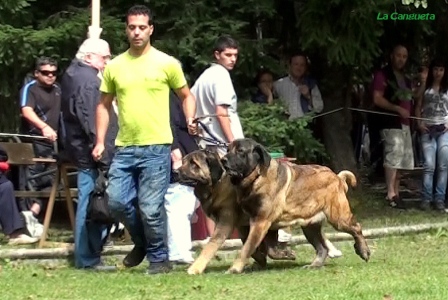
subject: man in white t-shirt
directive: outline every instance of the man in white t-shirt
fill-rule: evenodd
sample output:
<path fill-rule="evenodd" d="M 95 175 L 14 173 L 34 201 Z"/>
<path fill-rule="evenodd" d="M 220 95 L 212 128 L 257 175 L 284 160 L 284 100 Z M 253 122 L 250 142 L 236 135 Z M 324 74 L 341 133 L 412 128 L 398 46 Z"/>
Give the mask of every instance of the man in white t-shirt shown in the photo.
<path fill-rule="evenodd" d="M 191 89 L 192 94 L 195 96 L 197 104 L 196 116 L 201 116 L 213 114 L 217 114 L 217 117 L 212 117 L 201 120 L 204 124 L 209 132 L 203 130 L 201 135 L 204 139 L 200 141 L 200 146 L 206 147 L 217 145 L 209 140 L 213 140 L 223 143 L 230 143 L 236 139 L 244 138 L 242 127 L 237 111 L 237 98 L 229 72 L 234 69 L 238 56 L 238 43 L 232 38 L 228 36 L 220 36 L 216 42 L 214 48 L 214 53 L 215 62 L 201 74 Z M 278 257 L 295 257 L 294 253 L 289 249 L 276 249 L 280 252 L 274 256 Z M 228 148 L 222 147 L 217 147 L 218 151 L 222 156 L 226 154 Z M 284 242 L 280 238 L 278 242 Z"/>
<path fill-rule="evenodd" d="M 237 112 L 237 98 L 229 72 L 234 69 L 238 56 L 238 44 L 235 40 L 228 36 L 222 36 L 216 41 L 213 54 L 215 59 L 214 63 L 202 73 L 193 86 L 191 90 L 197 101 L 197 116 L 216 114 L 219 116 L 201 120 L 210 132 L 210 134 L 203 130 L 201 136 L 205 138 L 201 142 L 201 146 L 214 145 L 210 140 L 216 140 L 222 143 L 229 143 L 236 139 L 244 138 L 242 127 Z M 226 153 L 226 149 L 222 147 L 218 147 L 218 151 L 223 155 Z"/>

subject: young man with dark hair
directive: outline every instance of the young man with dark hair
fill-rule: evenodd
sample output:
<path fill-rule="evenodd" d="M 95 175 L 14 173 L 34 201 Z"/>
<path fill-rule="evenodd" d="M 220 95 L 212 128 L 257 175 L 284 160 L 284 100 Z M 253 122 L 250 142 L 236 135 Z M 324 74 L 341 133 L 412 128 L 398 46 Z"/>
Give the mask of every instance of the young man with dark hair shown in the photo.
<path fill-rule="evenodd" d="M 60 88 L 55 84 L 58 70 L 58 64 L 54 59 L 46 57 L 37 58 L 34 74 L 35 79 L 27 83 L 22 89 L 20 93 L 20 102 L 22 121 L 22 132 L 29 135 L 43 136 L 48 140 L 36 139 L 32 139 L 35 155 L 39 157 L 50 158 L 55 155 L 54 143 L 58 138 L 58 133 L 60 121 L 60 115 L 61 95 Z M 39 224 L 36 217 L 39 215 L 42 208 L 42 202 L 38 199 L 32 199 L 29 201 L 21 201 L 20 205 L 28 230 L 32 236 L 38 237 L 42 234 L 43 226 Z M 53 184 L 55 172 L 30 180 L 31 185 L 38 191 L 49 187 Z M 36 175 L 50 170 L 49 164 L 36 164 L 28 168 L 30 175 Z"/>
<path fill-rule="evenodd" d="M 154 29 L 151 11 L 146 6 L 136 5 L 129 9 L 126 18 L 126 32 L 130 45 L 128 50 L 115 58 L 106 66 L 100 90 L 102 94 L 96 113 L 96 126 L 97 130 L 96 145 L 92 152 L 93 158 L 100 161 L 105 149 L 105 138 L 113 101 L 116 95 L 117 102 L 119 129 L 116 141 L 116 151 L 109 170 L 109 182 L 107 190 L 109 197 L 109 206 L 114 217 L 123 221 L 129 231 L 135 246 L 123 261 L 125 266 L 132 267 L 141 263 L 145 256 L 150 262 L 148 274 L 167 272 L 171 269 L 165 238 L 166 229 L 165 224 L 164 199 L 170 180 L 171 166 L 171 146 L 173 139 L 170 123 L 169 92 L 172 88 L 182 101 L 187 124 L 190 131 L 194 133 L 196 126 L 192 123 L 196 112 L 196 102 L 188 86 L 181 67 L 176 59 L 153 47 L 149 41 Z M 130 196 L 136 196 L 131 200 Z"/>
<path fill-rule="evenodd" d="M 217 39 L 213 51 L 214 61 L 209 68 L 203 72 L 192 87 L 192 92 L 198 101 L 197 116 L 216 114 L 219 116 L 213 118 L 209 118 L 203 121 L 207 127 L 211 134 L 203 131 L 203 137 L 225 143 L 229 143 L 236 139 L 244 137 L 240 120 L 237 113 L 237 98 L 230 75 L 237 61 L 239 48 L 238 43 L 232 38 L 228 36 L 222 36 Z M 202 141 L 202 146 L 213 146 L 213 143 Z M 226 151 L 224 148 L 218 148 L 219 152 L 224 155 Z"/>
<path fill-rule="evenodd" d="M 391 207 L 402 209 L 406 208 L 399 194 L 400 178 L 400 170 L 412 170 L 414 167 L 414 156 L 413 151 L 409 117 L 412 110 L 412 104 L 413 94 L 410 80 L 405 77 L 404 70 L 408 57 L 408 49 L 404 46 L 399 44 L 394 46 L 390 58 L 390 63 L 379 71 L 375 73 L 372 84 L 373 90 L 373 101 L 377 111 L 382 112 L 395 114 L 397 116 L 378 115 L 374 118 L 380 132 L 383 143 L 385 177 L 387 189 L 386 199 Z"/>

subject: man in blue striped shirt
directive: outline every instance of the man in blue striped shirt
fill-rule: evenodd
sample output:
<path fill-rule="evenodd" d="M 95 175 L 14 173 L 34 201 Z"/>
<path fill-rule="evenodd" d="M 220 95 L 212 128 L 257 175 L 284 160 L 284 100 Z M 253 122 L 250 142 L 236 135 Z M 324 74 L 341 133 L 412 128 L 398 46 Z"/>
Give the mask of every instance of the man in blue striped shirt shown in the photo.
<path fill-rule="evenodd" d="M 42 57 L 37 59 L 34 73 L 34 79 L 25 84 L 21 90 L 20 95 L 20 103 L 22 122 L 21 131 L 26 134 L 46 137 L 46 140 L 32 139 L 35 155 L 38 157 L 53 157 L 55 154 L 53 143 L 57 141 L 60 121 L 61 107 L 61 93 L 60 89 L 56 84 L 57 73 L 58 66 L 56 61 L 47 57 Z M 34 237 L 40 237 L 43 229 L 42 225 L 38 223 L 37 217 L 40 213 L 42 206 L 42 202 L 38 199 L 26 199 L 23 201 L 19 202 L 20 207 L 30 235 Z M 54 171 L 53 173 L 38 177 L 29 181 L 35 190 L 41 190 L 50 187 L 54 178 Z M 29 167 L 29 171 L 30 175 L 35 175 L 47 171 L 49 166 L 44 164 L 36 164 Z"/>

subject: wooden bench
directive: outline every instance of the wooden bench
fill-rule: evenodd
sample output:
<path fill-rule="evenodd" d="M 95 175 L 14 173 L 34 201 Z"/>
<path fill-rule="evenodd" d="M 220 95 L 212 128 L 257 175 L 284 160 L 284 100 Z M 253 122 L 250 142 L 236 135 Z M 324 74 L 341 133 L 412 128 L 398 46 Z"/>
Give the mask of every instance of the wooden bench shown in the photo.
<path fill-rule="evenodd" d="M 37 247 L 42 248 L 45 244 L 52 217 L 55 202 L 57 197 L 65 198 L 69 215 L 72 230 L 74 231 L 75 227 L 75 217 L 74 206 L 72 197 L 77 197 L 77 189 L 70 189 L 67 170 L 74 167 L 69 164 L 58 164 L 58 160 L 51 158 L 41 158 L 35 157 L 33 146 L 31 143 L 0 142 L 0 146 L 4 148 L 8 155 L 8 163 L 12 166 L 18 166 L 23 172 L 27 167 L 38 163 L 49 164 L 55 167 L 56 172 L 54 180 L 50 190 L 36 191 L 24 190 L 26 185 L 23 181 L 19 183 L 20 189 L 15 191 L 15 197 L 20 198 L 34 197 L 37 198 L 48 198 L 48 205 L 45 213 L 43 233 Z M 58 191 L 59 184 L 61 183 L 61 178 L 64 187 L 64 191 Z"/>

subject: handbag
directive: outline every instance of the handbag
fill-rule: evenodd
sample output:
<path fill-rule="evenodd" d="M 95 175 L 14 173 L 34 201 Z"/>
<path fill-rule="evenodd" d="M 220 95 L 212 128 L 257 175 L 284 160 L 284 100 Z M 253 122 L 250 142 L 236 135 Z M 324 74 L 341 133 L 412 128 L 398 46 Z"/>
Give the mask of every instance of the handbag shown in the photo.
<path fill-rule="evenodd" d="M 111 225 L 116 222 L 112 216 L 111 216 L 108 204 L 108 196 L 106 192 L 107 185 L 108 181 L 104 171 L 98 170 L 99 174 L 96 180 L 95 185 L 93 190 L 89 196 L 89 201 L 88 205 L 87 210 L 86 222 L 90 222 L 98 224 L 107 225 Z"/>

